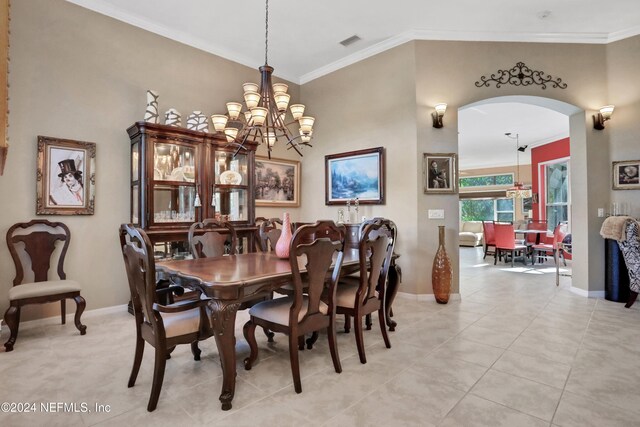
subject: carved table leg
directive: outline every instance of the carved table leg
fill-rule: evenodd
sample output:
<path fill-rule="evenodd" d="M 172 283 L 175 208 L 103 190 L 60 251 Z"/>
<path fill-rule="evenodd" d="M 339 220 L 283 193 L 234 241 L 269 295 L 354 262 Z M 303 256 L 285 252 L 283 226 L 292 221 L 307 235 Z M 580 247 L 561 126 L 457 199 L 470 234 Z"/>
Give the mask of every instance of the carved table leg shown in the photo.
<path fill-rule="evenodd" d="M 397 326 L 397 322 L 391 319 L 392 304 L 398 291 L 398 285 L 401 280 L 401 271 L 400 267 L 393 261 L 389 269 L 388 277 L 388 281 L 386 293 L 385 298 L 385 311 L 386 323 L 390 331 L 395 331 L 395 327 Z"/>
<path fill-rule="evenodd" d="M 209 304 L 212 311 L 212 324 L 219 354 L 223 373 L 223 384 L 221 394 L 219 399 L 222 403 L 222 410 L 228 410 L 232 407 L 231 403 L 234 397 L 236 380 L 235 326 L 236 314 L 240 304 L 212 300 Z"/>

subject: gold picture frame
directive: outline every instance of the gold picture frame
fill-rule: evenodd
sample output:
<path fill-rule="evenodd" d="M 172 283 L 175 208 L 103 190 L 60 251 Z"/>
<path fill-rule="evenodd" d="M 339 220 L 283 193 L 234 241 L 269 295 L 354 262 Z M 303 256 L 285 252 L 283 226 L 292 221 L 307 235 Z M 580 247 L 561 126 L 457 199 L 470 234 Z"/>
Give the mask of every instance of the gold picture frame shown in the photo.
<path fill-rule="evenodd" d="M 38 136 L 36 215 L 94 215 L 95 203 L 95 173 L 96 143 L 85 142 L 42 136 Z"/>
<path fill-rule="evenodd" d="M 301 164 L 299 161 L 261 157 L 256 155 L 255 164 L 255 202 L 256 206 L 269 207 L 296 207 L 300 206 L 300 172 Z"/>

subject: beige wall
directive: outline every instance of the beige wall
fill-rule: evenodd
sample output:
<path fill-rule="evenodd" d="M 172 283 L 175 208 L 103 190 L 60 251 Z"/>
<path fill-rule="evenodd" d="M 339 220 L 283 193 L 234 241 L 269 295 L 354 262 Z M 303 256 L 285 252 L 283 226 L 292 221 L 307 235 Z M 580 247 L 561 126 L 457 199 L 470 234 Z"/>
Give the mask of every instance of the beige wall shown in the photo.
<path fill-rule="evenodd" d="M 290 84 L 293 99 L 301 99 L 317 119 L 313 149 L 308 149 L 302 159 L 302 208 L 291 210 L 293 220 L 336 219 L 338 207 L 324 206 L 324 155 L 379 146 L 386 148 L 386 204 L 362 206 L 360 216 L 388 216 L 397 222 L 400 230 L 398 244 L 404 276 L 401 291 L 431 294 L 430 272 L 437 245 L 437 225 L 447 226 L 447 245 L 454 267 L 454 292 L 458 292 L 457 220 L 458 196 L 422 194 L 422 154 L 426 152 L 457 152 L 457 110 L 462 106 L 488 98 L 515 95 L 546 97 L 573 105 L 586 112 L 571 116 L 572 192 L 574 207 L 574 242 L 579 246 L 576 264 L 589 267 L 574 269 L 574 285 L 588 291 L 603 290 L 603 247 L 598 231 L 602 220 L 596 217 L 597 207 L 607 207 L 610 198 L 633 198 L 638 192 L 611 192 L 610 160 L 639 159 L 637 140 L 640 90 L 635 73 L 639 66 L 640 36 L 608 45 L 418 41 L 403 45 L 305 84 L 302 88 Z M 89 309 L 122 304 L 129 298 L 117 238 L 117 226 L 129 218 L 129 146 L 125 129 L 144 115 L 146 89 L 158 90 L 161 112 L 172 106 L 184 114 L 200 109 L 207 114 L 224 111 L 224 102 L 241 97 L 241 83 L 257 80 L 259 72 L 105 17 L 60 0 L 31 0 L 12 3 L 9 136 L 12 146 L 4 176 L 0 178 L 0 194 L 4 200 L 0 234 L 12 224 L 35 217 L 35 171 L 37 134 L 97 142 L 96 214 L 92 216 L 54 217 L 70 225 L 73 237 L 66 269 L 69 277 L 83 281 Z M 477 88 L 473 83 L 483 76 L 514 65 L 518 61 L 561 78 L 570 86 L 566 89 L 512 86 Z M 0 245 L 0 295 L 6 295 L 13 276 L 13 267 L 6 246 Z M 616 103 L 616 112 L 604 131 L 594 131 L 590 117 L 601 105 Z M 432 128 L 430 114 L 437 102 L 449 103 L 442 130 Z M 58 312 L 53 305 L 30 309 L 26 318 Z M 445 208 L 445 221 L 427 220 L 427 209 Z M 281 216 L 282 208 L 258 209 L 257 215 Z M 293 153 L 278 149 L 274 157 L 297 158 Z M 2 296 L 0 311 L 9 304 Z"/>
<path fill-rule="evenodd" d="M 48 218 L 65 222 L 71 230 L 72 238 L 66 264 L 67 275 L 83 284 L 88 310 L 127 303 L 129 293 L 117 236 L 118 224 L 129 221 L 129 143 L 126 128 L 143 117 L 146 103 L 146 89 L 155 89 L 159 94 L 159 105 L 162 113 L 171 107 L 181 112 L 184 120 L 192 110 L 201 110 L 208 115 L 225 111 L 225 102 L 242 97 L 242 83 L 249 81 L 259 82 L 259 71 L 220 58 L 95 13 L 61 0 L 12 1 L 10 83 L 10 151 L 4 176 L 0 177 L 0 194 L 3 198 L 0 234 L 4 234 L 11 224 L 35 218 L 35 176 L 37 135 L 46 135 L 97 143 L 96 194 L 95 214 L 91 216 L 65 216 Z M 6 296 L 14 275 L 14 268 L 5 244 L 0 246 L 0 309 L 3 313 L 9 303 Z M 58 305 L 28 306 L 24 318 L 48 316 L 59 311 Z M 257 215 L 281 216 L 282 208 L 258 209 Z M 299 86 L 290 84 L 292 99 L 299 100 Z M 290 152 L 278 149 L 273 157 L 292 157 Z M 292 217 L 297 218 L 297 209 L 293 209 Z"/>
<path fill-rule="evenodd" d="M 301 95 L 311 114 L 318 118 L 314 128 L 314 148 L 304 158 L 302 178 L 302 188 L 305 199 L 302 208 L 302 216 L 306 218 L 325 218 L 337 220 L 339 206 L 325 206 L 325 163 L 324 156 L 339 153 L 381 146 L 385 147 L 386 165 L 386 192 L 384 205 L 361 205 L 360 217 L 386 216 L 398 224 L 399 234 L 396 250 L 401 254 L 401 263 L 403 267 L 403 282 L 401 291 L 416 292 L 419 279 L 413 266 L 425 262 L 416 251 L 419 246 L 416 232 L 418 215 L 415 195 L 417 191 L 420 171 L 413 160 L 416 145 L 415 90 L 415 63 L 412 43 L 408 43 L 301 86 Z"/>
<path fill-rule="evenodd" d="M 640 68 L 640 37 L 634 37 L 607 45 L 607 64 L 609 96 L 608 102 L 616 106 L 612 119 L 607 123 L 605 132 L 609 133 L 609 153 L 611 161 L 634 160 L 640 160 L 640 80 L 637 75 Z M 612 191 L 611 201 L 628 203 L 631 208 L 630 214 L 636 217 L 640 217 L 640 191 L 636 190 Z"/>

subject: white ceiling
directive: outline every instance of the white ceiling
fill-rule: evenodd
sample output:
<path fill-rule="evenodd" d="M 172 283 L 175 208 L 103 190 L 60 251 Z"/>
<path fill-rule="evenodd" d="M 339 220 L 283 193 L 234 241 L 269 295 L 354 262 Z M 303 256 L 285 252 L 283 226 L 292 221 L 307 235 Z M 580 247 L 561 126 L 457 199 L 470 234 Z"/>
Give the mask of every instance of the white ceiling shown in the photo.
<path fill-rule="evenodd" d="M 518 136 L 519 146 L 528 146 L 524 153 L 519 153 L 520 164 L 531 164 L 531 148 L 561 139 L 569 136 L 569 121 L 567 115 L 542 107 L 528 104 L 508 102 L 487 104 L 460 109 L 458 114 L 459 148 L 459 166 L 460 170 L 489 167 L 494 166 L 506 166 L 516 164 L 516 140 L 507 137 L 505 133 L 510 132 L 512 137 Z M 446 124 L 446 114 L 444 118 Z"/>
<path fill-rule="evenodd" d="M 640 34 L 640 1 L 636 0 L 482 0 L 393 0 L 271 0 L 269 7 L 269 62 L 275 69 L 274 74 L 297 83 L 303 83 L 410 40 L 419 39 L 522 41 L 605 43 Z M 207 0 L 66 0 L 164 36 L 254 68 L 264 64 L 264 0 L 219 1 Z M 345 48 L 338 42 L 357 34 L 362 40 Z"/>
<path fill-rule="evenodd" d="M 302 84 L 355 62 L 411 40 L 455 40 L 522 41 L 579 43 L 607 43 L 640 34 L 640 0 L 526 0 L 459 0 L 453 1 L 411 0 L 272 0 L 269 4 L 269 64 L 275 67 L 274 75 Z M 199 0 L 66 0 L 155 33 L 251 67 L 257 68 L 264 63 L 265 0 L 222 1 Z M 503 134 L 509 132 L 520 134 L 520 145 L 530 145 L 520 160 L 523 164 L 530 163 L 530 147 L 568 136 L 568 121 L 566 116 L 544 108 L 526 104 L 504 103 L 477 106 L 461 110 L 459 119 L 460 169 L 515 164 L 515 142 Z M 357 34 L 362 39 L 346 48 L 338 42 Z"/>

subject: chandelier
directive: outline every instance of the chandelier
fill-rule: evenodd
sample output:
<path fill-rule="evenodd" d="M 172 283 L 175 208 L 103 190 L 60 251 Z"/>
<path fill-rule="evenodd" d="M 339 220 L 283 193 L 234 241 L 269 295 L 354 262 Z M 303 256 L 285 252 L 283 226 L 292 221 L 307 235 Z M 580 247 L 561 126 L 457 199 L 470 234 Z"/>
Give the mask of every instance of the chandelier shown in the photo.
<path fill-rule="evenodd" d="M 517 164 L 516 175 L 517 173 L 516 181 L 512 187 L 506 190 L 506 197 L 509 198 L 515 199 L 532 198 L 532 191 L 529 187 L 524 185 L 520 180 L 519 152 L 524 152 L 527 147 L 526 145 L 521 147 L 519 145 L 519 134 L 516 134 L 515 137 L 509 132 L 504 135 L 516 141 L 516 156 Z"/>
<path fill-rule="evenodd" d="M 246 150 L 245 144 L 247 141 L 266 144 L 269 158 L 271 158 L 271 152 L 276 142 L 281 141 L 286 143 L 288 149 L 293 148 L 299 155 L 304 156 L 300 150 L 304 146 L 312 147 L 310 143 L 313 131 L 314 117 L 304 115 L 305 107 L 302 103 L 289 106 L 290 96 L 287 92 L 288 85 L 281 83 L 272 84 L 272 75 L 274 68 L 268 65 L 268 0 L 266 0 L 265 15 L 265 65 L 259 67 L 261 78 L 260 86 L 254 83 L 244 83 L 244 112 L 242 102 L 227 102 L 227 114 L 212 115 L 211 118 L 215 131 L 224 133 L 229 144 L 237 146 L 234 156 L 242 149 Z M 287 114 L 288 106 L 291 113 L 291 118 Z"/>

